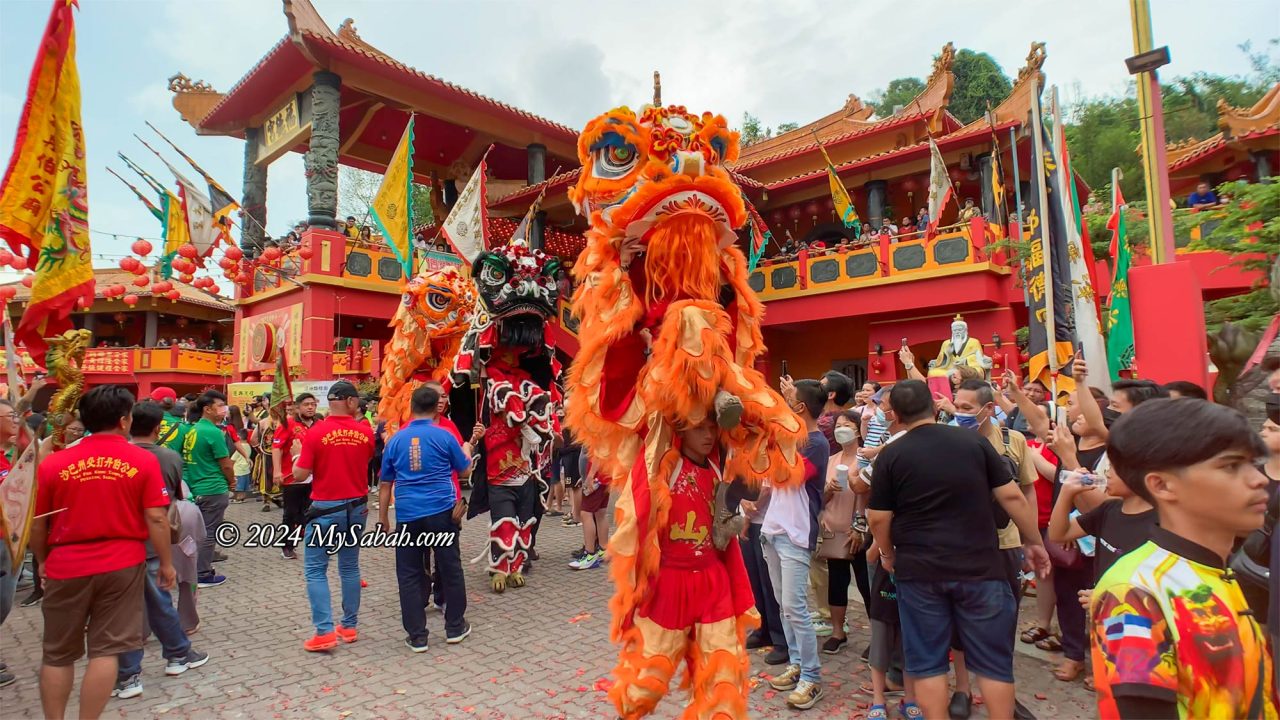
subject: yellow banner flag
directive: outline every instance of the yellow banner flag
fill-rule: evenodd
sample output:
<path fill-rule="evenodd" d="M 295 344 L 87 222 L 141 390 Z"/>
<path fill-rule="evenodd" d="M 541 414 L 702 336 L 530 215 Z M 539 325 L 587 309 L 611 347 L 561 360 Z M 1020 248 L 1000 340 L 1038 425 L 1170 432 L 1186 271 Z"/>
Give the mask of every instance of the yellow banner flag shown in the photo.
<path fill-rule="evenodd" d="M 27 257 L 35 271 L 31 299 L 15 331 L 16 339 L 39 357 L 45 352 L 44 339 L 71 328 L 70 313 L 78 300 L 92 301 L 94 284 L 89 238 L 84 136 L 80 111 L 80 86 L 76 64 L 73 1 L 55 0 L 28 87 L 28 97 L 19 122 L 14 152 L 0 188 L 0 234 L 16 252 Z"/>
<path fill-rule="evenodd" d="M 412 276 L 412 177 L 414 116 L 411 115 L 403 135 L 392 157 L 380 186 L 369 209 L 373 220 L 401 264 L 406 279 Z"/>
<path fill-rule="evenodd" d="M 815 132 L 814 138 L 827 164 L 831 196 L 836 213 L 845 227 L 855 229 L 855 233 L 860 232 L 860 221 L 855 207 L 843 183 L 839 178 L 833 162 Z"/>

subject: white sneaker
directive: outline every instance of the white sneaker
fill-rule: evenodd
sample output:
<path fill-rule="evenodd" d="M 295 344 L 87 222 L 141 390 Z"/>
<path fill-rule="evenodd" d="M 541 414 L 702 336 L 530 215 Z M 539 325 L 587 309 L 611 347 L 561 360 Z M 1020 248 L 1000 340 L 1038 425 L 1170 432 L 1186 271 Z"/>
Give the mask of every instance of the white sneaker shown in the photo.
<path fill-rule="evenodd" d="M 112 692 L 112 696 L 122 699 L 128 699 L 142 695 L 143 687 L 139 674 L 135 674 L 124 681 L 118 682 Z"/>
<path fill-rule="evenodd" d="M 830 622 L 823 620 L 812 621 L 812 626 L 816 635 L 821 636 L 827 636 L 831 635 L 833 631 L 833 627 Z"/>

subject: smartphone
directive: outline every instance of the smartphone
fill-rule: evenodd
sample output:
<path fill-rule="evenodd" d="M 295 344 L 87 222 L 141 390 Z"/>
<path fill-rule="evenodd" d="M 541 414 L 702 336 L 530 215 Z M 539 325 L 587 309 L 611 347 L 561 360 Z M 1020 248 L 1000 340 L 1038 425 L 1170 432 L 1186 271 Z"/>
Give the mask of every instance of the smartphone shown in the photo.
<path fill-rule="evenodd" d="M 901 347 L 906 348 L 908 347 L 908 339 L 904 336 L 901 340 Z"/>
<path fill-rule="evenodd" d="M 781 377 L 789 377 L 790 373 L 789 374 L 788 362 L 785 358 L 781 362 Z"/>

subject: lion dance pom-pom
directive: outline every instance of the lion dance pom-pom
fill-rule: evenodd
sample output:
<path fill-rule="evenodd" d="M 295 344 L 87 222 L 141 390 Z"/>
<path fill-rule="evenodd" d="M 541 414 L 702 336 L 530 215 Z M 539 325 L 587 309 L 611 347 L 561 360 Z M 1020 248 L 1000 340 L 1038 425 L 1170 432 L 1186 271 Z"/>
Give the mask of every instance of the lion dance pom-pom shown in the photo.
<path fill-rule="evenodd" d="M 610 696 L 623 718 L 643 717 L 657 705 L 681 662 L 687 667 L 683 685 L 692 692 L 685 718 L 744 718 L 748 665 L 743 635 L 758 622 L 736 542 L 716 543 L 715 562 L 723 563 L 732 609 L 724 616 L 686 622 L 663 613 L 657 591 L 692 591 L 660 549 L 671 538 L 685 537 L 668 517 L 683 465 L 675 430 L 715 418 L 723 481 L 757 487 L 764 479 L 782 488 L 802 481 L 803 424 L 752 365 L 764 349 L 761 332 L 763 307 L 747 285 L 746 259 L 734 242 L 747 217 L 744 197 L 723 164 L 737 159 L 739 138 L 719 115 L 690 113 L 682 107 L 647 106 L 638 114 L 627 108 L 614 109 L 588 123 L 577 143 L 582 172 L 569 197 L 589 222 L 586 247 L 576 263 L 573 311 L 580 320 L 580 350 L 569 373 L 567 415 L 570 426 L 617 491 L 616 530 L 609 547 L 615 592 L 611 602 L 613 639 L 622 645 Z"/>

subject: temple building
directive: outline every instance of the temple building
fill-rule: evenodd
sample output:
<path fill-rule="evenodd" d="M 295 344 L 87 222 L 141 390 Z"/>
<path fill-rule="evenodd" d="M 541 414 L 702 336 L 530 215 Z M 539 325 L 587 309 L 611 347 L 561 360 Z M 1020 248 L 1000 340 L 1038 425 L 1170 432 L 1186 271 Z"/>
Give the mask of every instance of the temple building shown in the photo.
<path fill-rule="evenodd" d="M 1026 325 L 1027 311 L 1016 268 L 995 243 L 1024 233 L 1016 220 L 1031 172 L 1030 110 L 1036 93 L 1044 89 L 1045 45 L 1034 43 L 1008 94 L 986 117 L 966 125 L 947 110 L 955 82 L 953 45 L 942 48 L 920 95 L 883 118 L 853 94 L 835 111 L 786 133 L 746 146 L 731 170 L 750 201 L 767 221 L 776 242 L 749 280 L 766 305 L 767 373 L 775 376 L 786 359 L 793 375 L 814 377 L 834 367 L 860 380 L 894 381 L 905 373 L 895 354 L 905 339 L 922 363 L 937 354 L 958 312 L 997 369 L 1019 366 L 1018 329 Z M 540 193 L 546 192 L 532 229 L 533 242 L 571 263 L 583 246 L 584 221 L 576 216 L 565 192 L 577 180 L 576 131 L 410 67 L 363 40 L 350 19 L 331 30 L 308 0 L 282 0 L 285 36 L 226 93 L 178 74 L 170 81 L 174 107 L 198 135 L 232 136 L 245 139 L 243 209 L 255 220 L 244 227 L 265 227 L 266 178 L 271 161 L 288 152 L 305 153 L 310 227 L 303 236 L 311 251 L 270 282 L 236 286 L 233 380 L 259 380 L 271 372 L 271 339 L 284 332 L 291 361 L 306 379 L 331 379 L 335 337 L 368 346 L 369 370 L 376 376 L 381 343 L 390 337 L 388 321 L 397 306 L 403 271 L 390 251 L 357 246 L 335 230 L 338 164 L 383 173 L 411 115 L 415 115 L 414 182 L 439 188 L 437 218 L 446 212 L 488 148 L 489 241 L 503 242 Z M 1171 158 L 1175 190 L 1183 178 L 1230 171 L 1247 159 L 1254 162 L 1251 180 L 1275 165 L 1275 119 L 1280 95 L 1275 91 L 1249 111 L 1223 111 L 1223 133 Z M 919 233 L 857 237 L 836 218 L 827 178 L 827 155 L 868 227 L 915 218 L 928 201 L 931 137 L 938 145 L 957 196 L 943 211 L 936 236 Z M 1230 294 L 1248 289 L 1254 278 L 1242 273 L 1211 273 L 1228 262 L 1220 253 L 1179 253 L 1193 264 L 1205 293 Z M 559 350 L 570 356 L 576 351 L 575 323 L 565 303 L 556 328 Z M 448 253 L 429 252 L 428 263 L 458 262 Z M 241 245 L 255 248 L 263 237 L 247 229 Z M 1100 262 L 1095 286 L 1108 287 L 1109 270 Z M 1002 172 L 1003 199 L 991 191 L 994 172 Z M 547 168 L 569 169 L 549 178 Z M 1089 190 L 1077 179 L 1080 198 Z M 967 199 L 974 208 L 960 216 Z M 418 228 L 430 239 L 434 228 Z"/>

